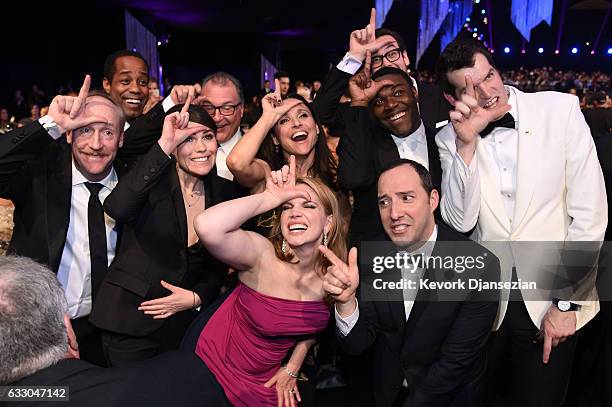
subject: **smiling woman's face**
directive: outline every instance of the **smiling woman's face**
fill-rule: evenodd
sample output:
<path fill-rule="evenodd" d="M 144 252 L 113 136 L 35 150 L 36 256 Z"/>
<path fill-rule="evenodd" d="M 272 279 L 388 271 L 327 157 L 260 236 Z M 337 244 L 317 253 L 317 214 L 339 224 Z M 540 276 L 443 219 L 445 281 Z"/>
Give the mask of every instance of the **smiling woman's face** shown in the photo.
<path fill-rule="evenodd" d="M 175 154 L 179 167 L 184 171 L 196 177 L 200 177 L 208 174 L 214 165 L 218 146 L 215 136 L 215 132 L 207 127 L 202 131 L 197 133 L 189 137 L 177 147 Z M 189 122 L 188 127 L 202 126 L 200 124 L 193 122 Z"/>
<path fill-rule="evenodd" d="M 297 157 L 306 156 L 312 152 L 317 142 L 319 129 L 311 112 L 304 103 L 299 103 L 280 118 L 275 125 L 273 131 L 275 144 L 280 144 L 281 149 L 288 155 L 294 155 Z"/>

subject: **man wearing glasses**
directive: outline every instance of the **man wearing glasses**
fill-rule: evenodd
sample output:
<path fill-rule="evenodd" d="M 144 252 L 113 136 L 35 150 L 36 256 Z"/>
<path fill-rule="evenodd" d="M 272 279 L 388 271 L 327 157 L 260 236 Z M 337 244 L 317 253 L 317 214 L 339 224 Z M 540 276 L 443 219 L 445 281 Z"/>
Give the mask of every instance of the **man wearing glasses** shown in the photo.
<path fill-rule="evenodd" d="M 351 33 L 349 41 L 349 50 L 337 66 L 331 71 L 322 87 L 319 91 L 313 105 L 321 121 L 326 124 L 338 119 L 336 116 L 341 96 L 346 89 L 350 78 L 360 69 L 366 58 L 366 51 L 371 51 L 371 68 L 372 74 L 383 67 L 390 67 L 399 69 L 410 74 L 410 62 L 405 43 L 402 37 L 394 31 L 384 28 L 374 30 L 376 17 L 375 10 L 372 9 L 370 22 L 364 29 L 356 30 Z M 445 125 L 448 121 L 451 106 L 444 98 L 440 89 L 434 85 L 423 83 L 418 83 L 413 77 L 413 81 L 418 91 L 418 102 L 421 117 L 426 128 L 437 130 Z"/>
<path fill-rule="evenodd" d="M 229 170 L 226 164 L 226 159 L 233 148 L 242 136 L 240 128 L 241 119 L 243 115 L 244 101 L 242 86 L 238 80 L 233 76 L 225 72 L 220 71 L 205 77 L 202 82 L 202 89 L 200 95 L 194 102 L 200 105 L 210 114 L 217 126 L 217 132 L 216 136 L 219 146 L 216 157 L 217 174 L 222 177 L 233 181 L 233 175 Z"/>

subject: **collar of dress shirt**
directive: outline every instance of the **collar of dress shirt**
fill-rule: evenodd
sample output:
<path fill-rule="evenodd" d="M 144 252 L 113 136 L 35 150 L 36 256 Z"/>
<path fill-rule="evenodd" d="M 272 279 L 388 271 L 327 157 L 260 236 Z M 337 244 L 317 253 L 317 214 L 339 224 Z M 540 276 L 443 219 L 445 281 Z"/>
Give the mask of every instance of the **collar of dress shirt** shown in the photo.
<path fill-rule="evenodd" d="M 518 125 L 519 117 L 518 119 L 517 99 L 515 91 L 512 87 L 506 86 L 505 87 L 509 94 L 508 104 L 512 107 L 511 108 L 509 112 L 515 120 L 515 121 Z"/>
<path fill-rule="evenodd" d="M 236 132 L 230 139 L 223 143 L 219 143 L 219 147 L 221 147 L 225 153 L 229 155 L 229 154 L 240 139 L 242 135 L 240 128 L 236 131 Z"/>
<path fill-rule="evenodd" d="M 391 134 L 393 140 L 398 148 L 405 143 L 411 151 L 415 150 L 418 144 L 427 144 L 426 138 L 426 134 L 425 129 L 422 120 L 420 126 L 414 132 L 407 136 L 402 138 Z"/>
<path fill-rule="evenodd" d="M 111 171 L 105 178 L 98 182 L 108 189 L 112 190 L 117 183 L 118 182 L 118 178 L 114 168 L 111 166 Z M 72 160 L 72 186 L 74 186 L 88 182 L 91 182 L 77 169 L 75 165 L 74 160 Z"/>
<path fill-rule="evenodd" d="M 438 226 L 434 224 L 434 229 L 431 234 L 427 241 L 422 246 L 415 250 L 407 253 L 413 255 L 422 255 L 426 258 L 431 256 L 434 247 L 437 240 L 438 232 Z"/>

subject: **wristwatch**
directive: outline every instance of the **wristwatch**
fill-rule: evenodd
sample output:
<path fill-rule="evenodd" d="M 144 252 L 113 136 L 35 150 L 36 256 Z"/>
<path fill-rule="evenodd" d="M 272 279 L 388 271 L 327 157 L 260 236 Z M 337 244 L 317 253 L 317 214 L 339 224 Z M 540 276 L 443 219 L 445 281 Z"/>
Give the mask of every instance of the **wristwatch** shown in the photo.
<path fill-rule="evenodd" d="M 561 300 L 554 298 L 553 303 L 560 311 L 565 312 L 572 311 L 576 311 L 580 309 L 580 307 L 578 304 L 572 303 L 568 301 Z"/>

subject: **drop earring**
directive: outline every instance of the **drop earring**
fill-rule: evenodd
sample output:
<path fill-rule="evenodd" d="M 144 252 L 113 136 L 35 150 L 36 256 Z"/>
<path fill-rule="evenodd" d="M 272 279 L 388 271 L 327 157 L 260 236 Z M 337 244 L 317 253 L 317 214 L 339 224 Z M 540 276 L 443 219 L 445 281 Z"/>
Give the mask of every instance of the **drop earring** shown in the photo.
<path fill-rule="evenodd" d="M 282 253 L 286 255 L 287 253 L 287 247 L 285 239 L 283 239 L 282 242 L 281 249 Z"/>
<path fill-rule="evenodd" d="M 328 233 L 326 232 L 324 232 L 323 237 L 323 244 L 326 248 L 328 245 Z"/>

